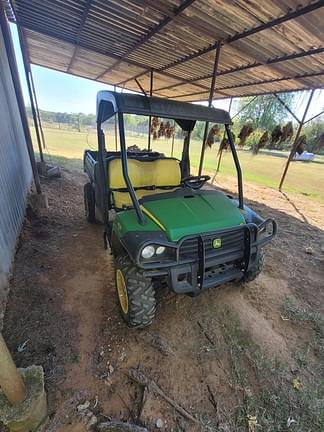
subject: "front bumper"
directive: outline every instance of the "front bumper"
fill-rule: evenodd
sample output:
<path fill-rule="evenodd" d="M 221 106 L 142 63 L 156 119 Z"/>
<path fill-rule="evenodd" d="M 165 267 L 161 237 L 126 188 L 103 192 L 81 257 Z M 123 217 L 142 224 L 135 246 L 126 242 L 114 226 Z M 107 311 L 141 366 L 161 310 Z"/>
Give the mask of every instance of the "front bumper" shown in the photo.
<path fill-rule="evenodd" d="M 177 243 L 176 262 L 159 268 L 146 269 L 145 274 L 149 277 L 167 277 L 171 289 L 177 293 L 191 293 L 198 294 L 203 290 L 223 284 L 230 281 L 241 279 L 254 265 L 263 246 L 272 240 L 277 231 L 277 223 L 270 218 L 258 225 L 250 223 L 233 228 L 215 232 L 185 237 Z M 220 241 L 221 246 L 216 248 L 212 247 L 214 239 Z"/>

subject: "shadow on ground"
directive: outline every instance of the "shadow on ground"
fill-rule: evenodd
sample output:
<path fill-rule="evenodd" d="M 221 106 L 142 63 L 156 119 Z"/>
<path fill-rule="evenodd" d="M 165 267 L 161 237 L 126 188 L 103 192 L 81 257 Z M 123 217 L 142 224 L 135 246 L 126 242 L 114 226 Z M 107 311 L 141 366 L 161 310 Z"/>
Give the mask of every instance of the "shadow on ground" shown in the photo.
<path fill-rule="evenodd" d="M 299 426 L 293 430 L 302 431 L 309 427 L 314 431 L 322 430 L 323 414 L 314 411 L 306 401 L 316 399 L 314 381 L 320 383 L 323 376 L 319 369 L 323 358 L 314 341 L 319 330 L 310 319 L 302 321 L 302 325 L 287 316 L 287 300 L 306 311 L 310 309 L 319 316 L 324 312 L 323 280 L 324 276 L 323 231 L 275 208 L 251 200 L 246 203 L 265 217 L 275 217 L 279 226 L 278 236 L 267 249 L 265 268 L 259 279 L 244 287 L 231 284 L 205 292 L 197 298 L 173 295 L 164 290 L 158 293 L 159 303 L 156 320 L 151 327 L 142 331 L 128 329 L 121 320 L 116 302 L 112 259 L 103 248 L 101 225 L 88 225 L 84 220 L 82 184 L 87 180 L 82 173 L 63 170 L 63 179 L 43 182 L 43 187 L 48 193 L 50 208 L 47 214 L 36 215 L 29 211 L 19 243 L 5 318 L 4 334 L 17 365 L 23 367 L 34 363 L 44 366 L 49 401 L 50 431 L 84 431 L 86 421 L 76 409 L 77 404 L 88 400 L 92 411 L 99 420 L 103 415 L 148 426 L 154 432 L 157 419 L 161 418 L 165 425 L 164 430 L 185 431 L 239 431 L 247 429 L 247 415 L 256 415 L 260 424 L 269 431 L 284 430 L 288 417 L 293 415 Z M 198 425 L 191 422 L 151 392 L 143 400 L 143 390 L 128 377 L 130 367 L 139 367 L 170 396 L 198 418 Z M 298 392 L 290 385 L 294 378 L 302 380 L 303 390 Z"/>

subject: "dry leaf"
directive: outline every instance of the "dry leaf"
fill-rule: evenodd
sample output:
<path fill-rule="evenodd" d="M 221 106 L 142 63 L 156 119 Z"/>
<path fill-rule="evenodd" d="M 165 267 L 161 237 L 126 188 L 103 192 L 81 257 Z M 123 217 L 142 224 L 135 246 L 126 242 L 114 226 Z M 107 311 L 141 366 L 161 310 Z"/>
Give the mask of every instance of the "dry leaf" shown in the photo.
<path fill-rule="evenodd" d="M 297 423 L 297 421 L 290 417 L 287 419 L 287 427 L 289 428 L 292 424 Z"/>
<path fill-rule="evenodd" d="M 294 378 L 292 381 L 292 386 L 294 389 L 300 391 L 303 386 L 303 385 L 300 379 L 298 378 Z"/>
<path fill-rule="evenodd" d="M 257 427 L 258 425 L 256 416 L 253 416 L 249 415 L 248 417 L 247 415 L 248 425 L 248 432 L 257 432 Z"/>

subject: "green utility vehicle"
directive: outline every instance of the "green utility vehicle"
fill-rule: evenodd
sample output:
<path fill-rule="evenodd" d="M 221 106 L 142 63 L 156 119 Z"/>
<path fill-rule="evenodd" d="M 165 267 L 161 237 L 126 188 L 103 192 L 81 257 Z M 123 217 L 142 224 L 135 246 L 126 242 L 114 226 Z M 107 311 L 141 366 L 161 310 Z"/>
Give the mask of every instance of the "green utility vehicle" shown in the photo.
<path fill-rule="evenodd" d="M 206 289 L 215 287 L 230 281 L 250 282 L 261 272 L 263 261 L 263 246 L 271 240 L 276 232 L 276 222 L 271 219 L 265 220 L 244 204 L 241 169 L 230 129 L 231 119 L 226 111 L 192 104 L 133 94 L 125 94 L 103 91 L 97 95 L 97 117 L 98 151 L 85 150 L 84 167 L 90 179 L 84 187 L 86 217 L 89 222 L 95 222 L 96 216 L 104 222 L 104 244 L 110 247 L 115 260 L 116 289 L 122 315 L 129 326 L 140 327 L 149 325 L 154 318 L 156 307 L 155 291 L 166 284 L 176 293 L 194 296 Z M 189 158 L 190 136 L 197 120 L 224 125 L 237 172 L 238 184 L 238 200 L 207 185 L 209 177 L 205 175 L 191 176 Z M 181 160 L 151 151 L 127 151 L 123 113 L 173 119 L 185 133 Z M 116 115 L 118 119 L 120 151 L 107 151 L 102 124 Z"/>

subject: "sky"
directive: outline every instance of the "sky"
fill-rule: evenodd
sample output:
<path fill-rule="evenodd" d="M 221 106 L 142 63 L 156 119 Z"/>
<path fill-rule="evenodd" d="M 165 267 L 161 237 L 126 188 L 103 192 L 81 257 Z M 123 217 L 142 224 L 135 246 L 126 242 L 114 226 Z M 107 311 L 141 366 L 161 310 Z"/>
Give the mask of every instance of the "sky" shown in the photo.
<path fill-rule="evenodd" d="M 96 109 L 96 95 L 99 90 L 113 90 L 112 86 L 82 78 L 34 65 L 32 65 L 32 71 L 35 85 L 39 108 L 48 111 L 72 112 L 77 113 L 82 112 L 86 114 L 95 113 Z M 15 24 L 10 25 L 12 33 L 20 77 L 26 105 L 30 105 L 29 99 L 17 33 Z M 307 117 L 309 118 L 315 115 L 324 109 L 324 91 L 317 90 L 314 95 L 313 101 Z M 294 110 L 300 119 L 302 116 L 303 110 L 307 101 L 307 93 L 297 93 L 295 108 Z M 214 102 L 214 106 L 218 108 L 228 109 L 229 103 L 229 99 L 225 100 L 218 100 Z M 233 103 L 233 112 L 238 108 L 238 103 Z"/>
<path fill-rule="evenodd" d="M 82 112 L 86 114 L 95 113 L 96 109 L 96 95 L 99 90 L 113 90 L 113 87 L 97 82 L 38 66 L 32 64 L 32 72 L 35 85 L 38 103 L 40 109 L 51 111 L 69 112 Z M 18 66 L 26 106 L 30 104 L 19 43 L 18 36 L 15 24 L 10 24 L 11 28 Z"/>

